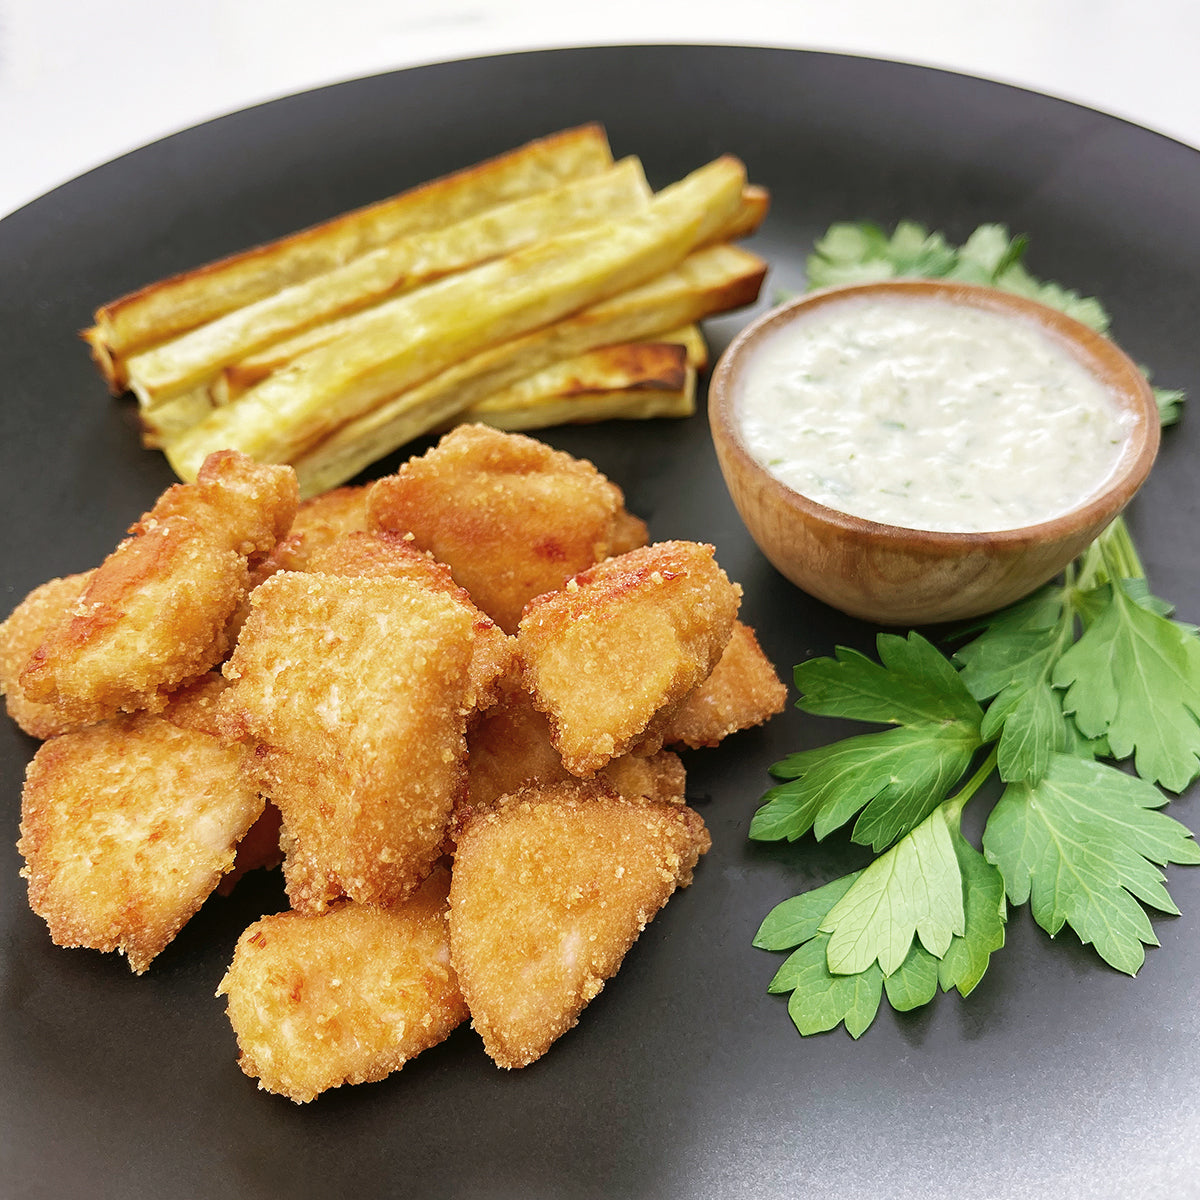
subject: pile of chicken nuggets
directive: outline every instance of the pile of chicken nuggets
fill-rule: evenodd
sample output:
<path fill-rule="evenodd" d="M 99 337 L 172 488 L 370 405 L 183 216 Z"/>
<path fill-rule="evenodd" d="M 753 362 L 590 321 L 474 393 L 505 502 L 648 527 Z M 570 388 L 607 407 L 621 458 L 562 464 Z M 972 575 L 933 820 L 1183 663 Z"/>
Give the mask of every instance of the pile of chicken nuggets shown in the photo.
<path fill-rule="evenodd" d="M 672 747 L 704 747 L 782 711 L 786 692 L 749 628 L 737 620 L 740 594 L 703 543 L 647 543 L 646 525 L 626 511 L 621 491 L 589 464 L 524 436 L 467 424 L 387 478 L 298 503 L 294 471 L 227 451 L 211 454 L 195 483 L 171 486 L 99 568 L 37 587 L 0 628 L 0 681 L 11 717 L 42 742 L 27 770 L 19 843 L 31 905 L 58 944 L 122 952 L 140 974 L 214 890 L 226 891 L 244 870 L 281 865 L 291 911 L 261 918 L 243 933 L 222 984 L 244 1071 L 266 1089 L 304 1103 L 332 1086 L 381 1079 L 470 1018 L 491 1058 L 505 1069 L 531 1064 L 569 1029 L 711 843 L 702 818 L 684 803 L 685 765 Z"/>

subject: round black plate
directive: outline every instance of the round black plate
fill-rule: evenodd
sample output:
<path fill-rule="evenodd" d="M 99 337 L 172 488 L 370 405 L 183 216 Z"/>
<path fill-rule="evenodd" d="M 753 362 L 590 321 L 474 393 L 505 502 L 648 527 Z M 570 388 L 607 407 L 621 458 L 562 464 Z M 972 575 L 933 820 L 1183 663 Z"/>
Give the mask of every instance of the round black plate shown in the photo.
<path fill-rule="evenodd" d="M 832 732 L 794 712 L 689 760 L 689 792 L 716 841 L 689 888 L 649 926 L 617 977 L 545 1059 L 523 1072 L 498 1072 L 467 1027 L 384 1083 L 338 1090 L 303 1108 L 260 1092 L 236 1069 L 234 1041 L 215 990 L 241 927 L 283 901 L 276 881 L 254 880 L 230 900 L 213 899 L 141 979 L 119 957 L 57 949 L 26 905 L 15 849 L 22 771 L 34 745 L 6 723 L 0 733 L 0 796 L 8 847 L 0 856 L 3 915 L 0 1192 L 18 1197 L 420 1197 L 1181 1196 L 1200 1194 L 1200 870 L 1171 869 L 1168 882 L 1185 915 L 1154 920 L 1160 942 L 1136 981 L 1117 975 L 1065 933 L 1053 944 L 1023 911 L 1012 913 L 1007 944 L 969 1001 L 946 995 L 910 1016 L 885 1011 L 858 1043 L 841 1031 L 802 1041 L 766 986 L 779 960 L 749 945 L 759 920 L 775 902 L 862 861 L 844 838 L 780 849 L 751 846 L 744 835 L 773 760 Z M 772 214 L 753 244 L 774 266 L 763 298 L 799 285 L 811 241 L 833 220 L 914 218 L 959 240 L 981 221 L 999 221 L 1032 236 L 1031 269 L 1106 300 L 1119 341 L 1163 383 L 1199 394 L 1200 154 L 1150 132 L 1063 102 L 949 73 L 856 58 L 749 48 L 642 47 L 541 52 L 426 67 L 283 99 L 173 136 L 65 185 L 0 223 L 0 560 L 6 610 L 42 579 L 94 565 L 171 478 L 162 458 L 139 448 L 128 402 L 109 400 L 76 335 L 95 305 L 142 284 L 414 184 L 555 129 L 598 118 L 618 153 L 639 153 L 657 186 L 728 150 L 775 196 Z M 828 610 L 782 582 L 751 545 L 721 487 L 704 419 L 551 431 L 548 441 L 591 458 L 620 484 L 655 536 L 706 539 L 746 590 L 744 613 L 781 669 L 842 642 L 870 649 L 874 631 Z M 1129 517 L 1156 590 L 1200 621 L 1198 417 L 1167 432 L 1160 462 Z M 1170 811 L 1200 826 L 1197 788 Z M 748 316 L 711 323 L 716 350 Z"/>

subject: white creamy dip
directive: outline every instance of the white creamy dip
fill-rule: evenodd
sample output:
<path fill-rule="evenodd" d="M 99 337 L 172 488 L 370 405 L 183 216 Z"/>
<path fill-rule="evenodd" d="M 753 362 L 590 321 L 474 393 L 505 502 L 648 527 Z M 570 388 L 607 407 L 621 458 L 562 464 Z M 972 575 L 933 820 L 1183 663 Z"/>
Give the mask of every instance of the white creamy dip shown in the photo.
<path fill-rule="evenodd" d="M 825 303 L 763 335 L 745 364 L 738 399 L 738 419 L 748 452 L 790 488 L 828 507 L 876 521 L 916 529 L 952 531 L 996 531 L 1038 523 L 1065 512 L 1099 490 L 1116 465 L 1133 423 L 1104 385 L 1033 321 L 932 297 L 849 298 Z"/>

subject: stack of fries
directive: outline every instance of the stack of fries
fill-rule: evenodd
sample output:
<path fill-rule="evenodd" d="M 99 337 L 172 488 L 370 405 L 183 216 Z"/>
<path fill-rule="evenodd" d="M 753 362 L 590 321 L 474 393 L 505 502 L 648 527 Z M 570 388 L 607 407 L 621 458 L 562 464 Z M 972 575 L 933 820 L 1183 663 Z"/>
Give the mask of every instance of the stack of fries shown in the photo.
<path fill-rule="evenodd" d="M 730 244 L 759 226 L 769 205 L 766 190 L 747 184 L 743 164 L 725 155 L 655 195 L 635 157 L 614 163 L 605 132 L 592 124 L 565 131 L 296 234 L 141 289 L 98 309 L 85 337 L 112 390 L 136 393 L 146 445 L 162 448 L 179 477 L 192 482 L 209 452 L 233 447 L 262 462 L 293 464 L 305 497 L 329 490 L 418 435 L 469 420 L 522 431 L 570 421 L 691 414 L 694 410 L 696 372 L 706 364 L 706 349 L 696 321 L 756 300 L 766 267 L 758 257 Z"/>

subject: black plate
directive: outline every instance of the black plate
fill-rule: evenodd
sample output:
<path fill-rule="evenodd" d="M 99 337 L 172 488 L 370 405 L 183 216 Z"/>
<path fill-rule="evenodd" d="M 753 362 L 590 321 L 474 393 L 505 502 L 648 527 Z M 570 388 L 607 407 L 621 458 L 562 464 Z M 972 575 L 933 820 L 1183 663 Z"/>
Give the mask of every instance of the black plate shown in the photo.
<path fill-rule="evenodd" d="M 141 979 L 117 957 L 57 949 L 26 907 L 15 849 L 21 774 L 34 745 L 5 723 L 0 735 L 4 827 L 0 1192 L 9 1197 L 287 1197 L 1188 1196 L 1200 1190 L 1200 870 L 1172 869 L 1168 882 L 1185 915 L 1154 920 L 1160 941 L 1136 982 L 1112 972 L 1065 934 L 1052 944 L 1023 910 L 1012 915 L 1006 946 L 968 1002 L 947 996 L 906 1017 L 885 1010 L 859 1043 L 841 1031 L 802 1041 L 766 985 L 779 959 L 749 946 L 758 921 L 776 901 L 860 861 L 844 839 L 782 851 L 749 845 L 745 831 L 774 758 L 828 734 L 794 712 L 689 761 L 689 794 L 715 835 L 694 882 L 648 928 L 616 978 L 546 1058 L 525 1072 L 497 1072 L 467 1027 L 384 1083 L 339 1090 L 304 1108 L 259 1092 L 235 1067 L 233 1038 L 214 990 L 243 925 L 283 901 L 276 882 L 254 881 L 231 900 L 213 899 Z M 62 187 L 0 223 L 1 551 L 6 608 L 46 577 L 92 566 L 171 478 L 161 457 L 138 449 L 128 404 L 109 400 L 75 336 L 95 305 L 135 286 L 354 206 L 561 127 L 602 119 L 617 153 L 639 153 L 658 186 L 726 150 L 738 154 L 774 196 L 774 212 L 754 244 L 775 266 L 766 292 L 798 285 L 811 241 L 833 219 L 914 217 L 959 239 L 984 220 L 1031 234 L 1033 270 L 1106 300 L 1120 341 L 1164 383 L 1199 393 L 1200 153 L 1115 119 L 1015 89 L 927 69 L 828 55 L 757 49 L 654 47 L 545 52 L 433 66 L 333 87 L 233 115 L 150 146 Z M 548 441 L 592 458 L 623 487 L 656 536 L 708 539 L 747 593 L 744 612 L 781 668 L 842 642 L 869 648 L 873 631 L 811 601 L 778 578 L 749 542 L 721 487 L 703 416 L 687 422 L 551 431 Z M 1200 620 L 1198 413 L 1167 434 L 1156 471 L 1130 516 L 1155 589 Z M 1171 809 L 1190 826 L 1200 825 L 1196 788 Z M 712 323 L 718 350 L 747 316 Z"/>

